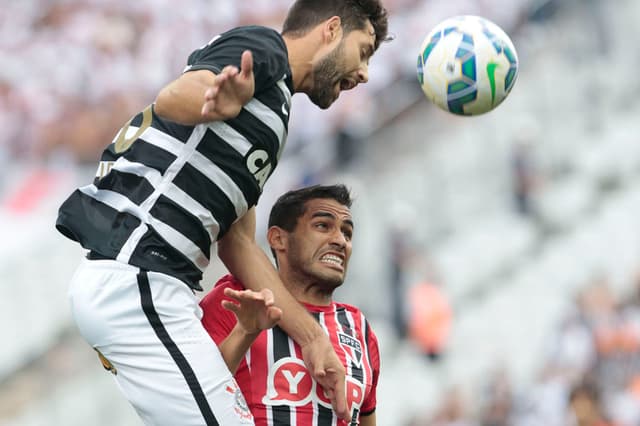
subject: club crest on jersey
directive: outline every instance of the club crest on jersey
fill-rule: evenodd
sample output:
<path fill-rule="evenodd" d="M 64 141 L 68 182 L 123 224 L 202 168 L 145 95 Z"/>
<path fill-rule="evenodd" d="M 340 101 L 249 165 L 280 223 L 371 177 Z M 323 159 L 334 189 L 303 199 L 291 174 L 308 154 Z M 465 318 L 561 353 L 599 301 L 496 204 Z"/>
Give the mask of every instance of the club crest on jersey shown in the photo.
<path fill-rule="evenodd" d="M 225 387 L 225 391 L 230 394 L 234 396 L 234 410 L 237 415 L 242 419 L 248 420 L 252 420 L 253 416 L 251 413 L 247 403 L 240 389 L 233 378 Z"/>
<path fill-rule="evenodd" d="M 349 335 L 339 332 L 338 335 L 339 342 L 346 355 L 355 366 L 361 368 L 362 366 L 362 349 L 360 341 Z"/>

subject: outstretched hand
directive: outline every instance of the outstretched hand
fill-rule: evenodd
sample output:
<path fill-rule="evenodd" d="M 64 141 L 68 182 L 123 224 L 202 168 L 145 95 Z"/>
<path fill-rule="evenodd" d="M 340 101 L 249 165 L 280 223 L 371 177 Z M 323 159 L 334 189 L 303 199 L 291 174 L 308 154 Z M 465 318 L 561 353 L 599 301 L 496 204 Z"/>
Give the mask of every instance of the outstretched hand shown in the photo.
<path fill-rule="evenodd" d="M 333 409 L 340 418 L 346 421 L 351 420 L 351 413 L 347 405 L 346 399 L 345 368 L 339 359 L 327 335 L 318 335 L 314 340 L 302 347 L 302 353 L 303 359 L 308 369 L 316 382 L 321 385 L 327 396 L 331 401 Z"/>
<path fill-rule="evenodd" d="M 236 117 L 244 105 L 253 97 L 255 89 L 255 83 L 253 69 L 253 60 L 251 51 L 247 50 L 242 53 L 240 70 L 234 66 L 227 66 L 216 76 L 212 86 L 206 90 L 201 113 L 204 118 L 212 121 L 221 119 L 224 120 Z"/>
<path fill-rule="evenodd" d="M 258 334 L 260 331 L 274 327 L 282 316 L 282 310 L 275 306 L 273 293 L 268 289 L 264 289 L 259 292 L 248 290 L 244 290 L 240 291 L 229 288 L 224 288 L 224 294 L 234 300 L 222 300 L 222 306 L 226 309 L 232 311 L 238 319 L 238 323 L 247 334 Z"/>

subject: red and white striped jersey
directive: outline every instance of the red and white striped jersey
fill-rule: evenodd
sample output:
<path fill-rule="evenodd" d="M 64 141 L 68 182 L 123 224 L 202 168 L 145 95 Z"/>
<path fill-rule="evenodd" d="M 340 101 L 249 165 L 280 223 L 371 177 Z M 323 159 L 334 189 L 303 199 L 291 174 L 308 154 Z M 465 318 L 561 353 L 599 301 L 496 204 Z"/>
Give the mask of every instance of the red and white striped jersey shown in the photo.
<path fill-rule="evenodd" d="M 347 374 L 347 401 L 352 410 L 352 419 L 349 423 L 338 419 L 322 389 L 311 377 L 303 362 L 300 347 L 279 327 L 263 331 L 256 340 L 240 364 L 235 376 L 251 410 L 257 426 L 282 426 L 286 425 L 313 426 L 349 426 L 359 424 L 359 416 L 374 413 L 376 406 L 376 388 L 379 374 L 380 362 L 377 339 L 362 312 L 354 306 L 335 302 L 328 306 L 305 305 L 327 332 L 339 357 L 345 365 Z M 236 324 L 235 315 L 221 306 L 221 301 L 227 298 L 223 294 L 225 286 L 241 290 L 243 285 L 228 274 L 220 280 L 213 289 L 201 302 L 204 313 L 202 323 L 216 343 L 220 344 Z"/>

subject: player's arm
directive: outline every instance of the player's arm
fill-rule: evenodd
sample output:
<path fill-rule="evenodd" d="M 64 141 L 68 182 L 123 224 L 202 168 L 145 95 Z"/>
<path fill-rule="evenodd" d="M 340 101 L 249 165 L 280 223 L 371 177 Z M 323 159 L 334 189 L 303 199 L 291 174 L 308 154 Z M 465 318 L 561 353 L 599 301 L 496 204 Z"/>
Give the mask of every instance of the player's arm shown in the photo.
<path fill-rule="evenodd" d="M 239 291 L 227 287 L 223 293 L 232 300 L 222 300 L 222 306 L 234 313 L 237 319 L 236 324 L 227 337 L 223 340 L 219 346 L 220 351 L 227 366 L 231 372 L 235 373 L 242 359 L 261 331 L 273 327 L 281 319 L 282 311 L 274 305 L 273 293 L 268 289 L 257 292 L 249 290 Z"/>
<path fill-rule="evenodd" d="M 203 69 L 186 72 L 163 88 L 159 93 L 155 101 L 154 111 L 161 117 L 185 125 L 194 125 L 207 122 L 225 120 L 236 117 L 244 105 L 254 96 L 255 82 L 253 70 L 253 58 L 250 51 L 246 51 L 242 54 L 240 70 L 234 66 L 228 66 L 224 68 L 217 74 L 210 70 Z"/>
<path fill-rule="evenodd" d="M 267 288 L 272 291 L 276 302 L 283 312 L 279 325 L 301 346 L 303 358 L 314 379 L 323 387 L 332 401 L 334 410 L 342 419 L 349 420 L 345 394 L 345 369 L 337 356 L 329 338 L 319 324 L 293 296 L 288 292 L 271 262 L 255 240 L 255 208 L 251 208 L 244 216 L 234 223 L 225 236 L 218 241 L 218 255 L 230 272 L 248 288 L 257 291 Z"/>
<path fill-rule="evenodd" d="M 366 415 L 360 415 L 360 426 L 376 426 L 376 414 L 374 411 L 373 413 Z"/>

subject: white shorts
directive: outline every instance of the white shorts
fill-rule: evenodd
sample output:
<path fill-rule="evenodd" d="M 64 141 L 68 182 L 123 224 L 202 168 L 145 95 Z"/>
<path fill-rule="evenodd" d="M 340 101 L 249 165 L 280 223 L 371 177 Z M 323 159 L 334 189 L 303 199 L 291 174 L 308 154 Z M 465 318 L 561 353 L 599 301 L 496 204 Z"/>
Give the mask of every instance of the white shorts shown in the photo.
<path fill-rule="evenodd" d="M 69 295 L 73 317 L 82 335 L 88 343 L 103 355 L 103 366 L 111 370 L 121 390 L 147 425 L 187 426 L 216 425 L 253 425 L 253 418 L 239 389 L 214 342 L 201 324 L 202 313 L 197 299 L 189 287 L 178 279 L 159 273 L 143 271 L 136 267 L 111 260 L 88 260 L 84 259 L 72 279 Z"/>

